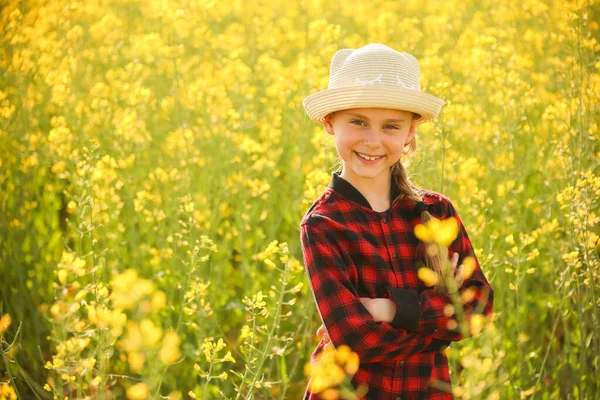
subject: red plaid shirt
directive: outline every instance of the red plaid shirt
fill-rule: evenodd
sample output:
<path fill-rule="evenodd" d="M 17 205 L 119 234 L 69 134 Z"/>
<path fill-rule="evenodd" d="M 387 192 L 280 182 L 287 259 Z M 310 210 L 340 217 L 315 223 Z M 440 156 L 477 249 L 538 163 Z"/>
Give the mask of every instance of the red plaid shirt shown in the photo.
<path fill-rule="evenodd" d="M 415 264 L 418 241 L 413 232 L 416 225 L 421 222 L 420 215 L 414 211 L 414 202 L 403 197 L 395 201 L 387 211 L 379 212 L 373 210 L 363 195 L 335 171 L 329 185 L 304 216 L 301 223 L 301 239 L 306 270 L 321 319 L 334 346 L 347 345 L 360 357 L 360 368 L 351 381 L 355 387 L 360 383 L 366 384 L 370 387 L 365 399 L 373 400 L 452 399 L 448 363 L 444 350 L 450 342 L 462 339 L 460 332 L 447 327 L 452 318 L 444 315 L 444 307 L 452 302 L 450 297 L 425 287 L 418 278 Z M 425 190 L 423 199 L 432 215 L 441 219 L 453 216 L 459 221 L 460 233 L 448 250 L 459 253 L 459 265 L 465 257 L 474 255 L 470 241 L 460 219 L 449 199 L 441 194 Z M 474 289 L 474 298 L 463 306 L 466 314 L 477 312 L 488 316 L 492 313 L 493 291 L 476 261 L 476 267 L 471 277 L 465 281 L 460 291 L 470 287 Z M 360 301 L 359 297 L 394 299 L 398 308 L 392 323 L 376 322 Z M 313 353 L 311 359 L 321 352 L 325 344 L 322 340 Z M 391 195 L 393 200 L 399 192 L 392 179 Z M 305 399 L 320 399 L 307 388 Z"/>

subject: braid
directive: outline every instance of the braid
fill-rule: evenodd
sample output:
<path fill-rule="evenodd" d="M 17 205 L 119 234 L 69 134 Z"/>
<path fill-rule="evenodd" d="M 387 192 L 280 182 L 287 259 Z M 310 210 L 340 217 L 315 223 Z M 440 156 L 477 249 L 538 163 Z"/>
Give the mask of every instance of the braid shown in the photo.
<path fill-rule="evenodd" d="M 444 283 L 444 273 L 443 268 L 445 264 L 443 256 L 447 256 L 440 245 L 436 244 L 427 244 L 421 241 L 418 247 L 417 254 L 421 255 L 425 266 L 435 272 L 438 276 L 438 281 L 433 288 L 440 293 L 447 293 L 447 289 Z M 400 189 L 401 193 L 399 197 L 405 196 L 416 203 L 424 200 L 421 191 L 416 187 L 410 183 L 407 172 L 400 160 L 391 167 L 392 179 L 395 179 L 396 184 Z M 434 217 L 426 210 L 421 213 L 421 223 L 425 224 Z M 415 143 L 410 144 L 416 147 Z"/>

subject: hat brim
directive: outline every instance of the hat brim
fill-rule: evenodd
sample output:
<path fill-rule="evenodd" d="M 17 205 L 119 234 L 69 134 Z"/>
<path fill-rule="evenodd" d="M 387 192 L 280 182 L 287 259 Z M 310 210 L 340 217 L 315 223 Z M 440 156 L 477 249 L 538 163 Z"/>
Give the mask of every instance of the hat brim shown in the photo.
<path fill-rule="evenodd" d="M 323 123 L 325 116 L 334 111 L 357 108 L 385 108 L 409 111 L 416 113 L 422 116 L 415 122 L 419 124 L 429 121 L 437 117 L 445 101 L 435 96 L 425 93 L 396 86 L 384 85 L 367 85 L 363 86 L 335 88 L 316 92 L 306 97 L 302 103 L 309 118 L 318 123 Z"/>

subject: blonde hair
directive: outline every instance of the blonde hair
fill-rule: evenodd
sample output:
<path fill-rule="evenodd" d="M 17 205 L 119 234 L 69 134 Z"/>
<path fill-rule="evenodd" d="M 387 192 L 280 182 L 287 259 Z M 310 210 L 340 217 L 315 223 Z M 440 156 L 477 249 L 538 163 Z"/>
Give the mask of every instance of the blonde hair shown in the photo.
<path fill-rule="evenodd" d="M 435 272 L 439 278 L 433 289 L 440 293 L 447 293 L 448 291 L 444 281 L 445 272 L 443 269 L 446 263 L 443 257 L 447 257 L 447 251 L 437 243 L 429 244 L 421 241 L 418 246 L 417 253 L 422 259 L 425 266 Z M 400 191 L 398 198 L 406 197 L 416 203 L 424 201 L 422 191 L 410 182 L 407 171 L 402 163 L 402 158 L 391 167 L 391 175 Z M 416 134 L 409 144 L 405 146 L 405 155 L 411 155 L 417 150 Z M 421 223 L 425 224 L 430 221 L 433 217 L 426 208 L 421 213 Z M 413 120 L 420 118 L 419 114 L 413 113 Z M 392 203 L 396 200 L 397 199 L 392 199 Z"/>

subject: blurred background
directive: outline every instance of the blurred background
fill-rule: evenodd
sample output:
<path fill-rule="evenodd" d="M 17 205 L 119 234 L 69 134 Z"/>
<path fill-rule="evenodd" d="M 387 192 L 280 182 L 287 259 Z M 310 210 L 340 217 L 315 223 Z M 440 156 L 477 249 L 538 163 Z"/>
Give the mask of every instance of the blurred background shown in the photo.
<path fill-rule="evenodd" d="M 301 399 L 308 379 L 303 369 L 319 339 L 314 333 L 321 322 L 304 271 L 299 235 L 300 219 L 329 181 L 338 155 L 323 128 L 306 118 L 301 102 L 308 94 L 327 88 L 330 59 L 337 49 L 379 42 L 413 55 L 421 62 L 422 90 L 447 100 L 438 120 L 418 127 L 419 151 L 407 164 L 415 184 L 444 193 L 453 201 L 467 229 L 484 272 L 495 291 L 494 319 L 479 336 L 455 343 L 447 350 L 457 399 L 600 399 L 600 282 L 598 212 L 600 194 L 598 109 L 600 97 L 599 8 L 596 1 L 374 1 L 354 3 L 335 1 L 196 0 L 4 1 L 0 6 L 0 399 L 23 398 Z"/>

